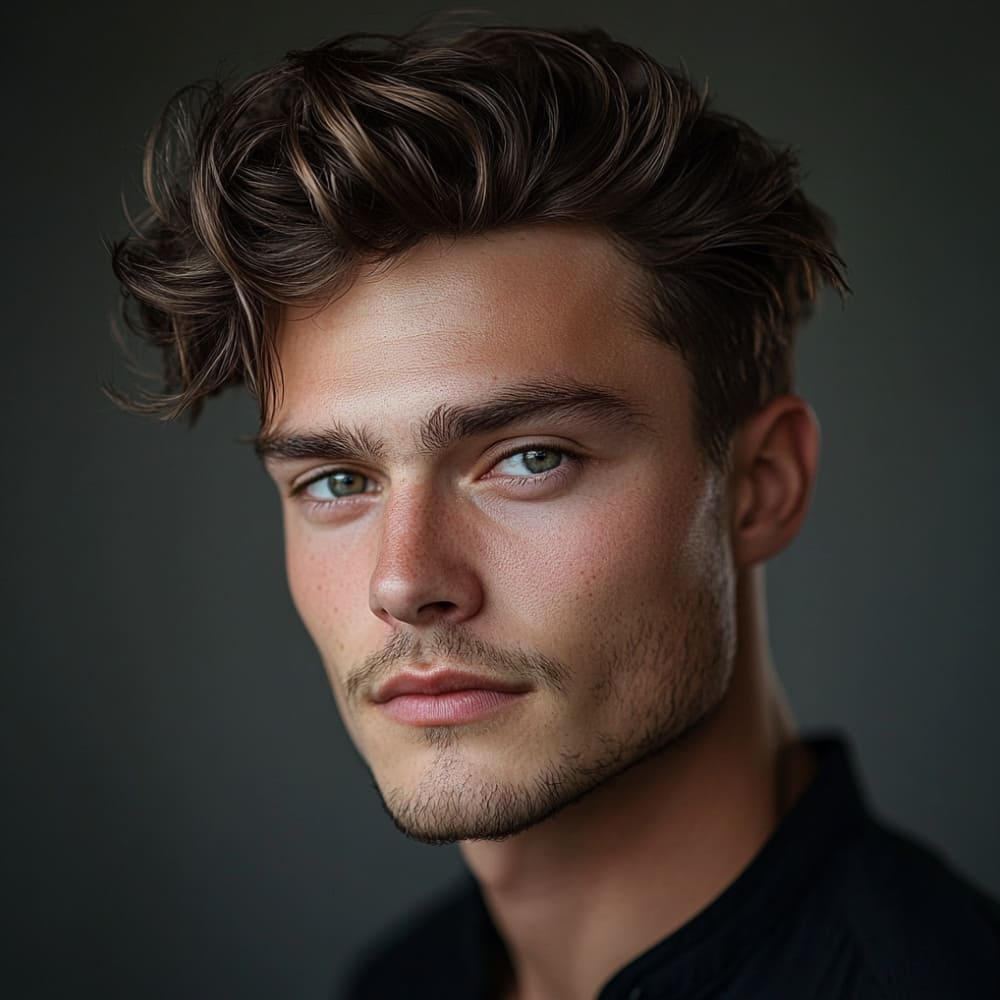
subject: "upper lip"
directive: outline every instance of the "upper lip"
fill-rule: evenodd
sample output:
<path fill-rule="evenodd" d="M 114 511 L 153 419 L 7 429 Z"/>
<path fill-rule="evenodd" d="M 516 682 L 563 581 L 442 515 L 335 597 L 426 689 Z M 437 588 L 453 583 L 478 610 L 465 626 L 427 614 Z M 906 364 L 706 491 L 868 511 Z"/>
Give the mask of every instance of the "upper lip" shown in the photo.
<path fill-rule="evenodd" d="M 432 672 L 419 672 L 405 671 L 395 675 L 375 690 L 372 700 L 377 703 L 383 703 L 403 695 L 440 695 L 463 690 L 488 690 L 512 693 L 521 693 L 529 688 L 525 684 L 450 670 L 439 670 Z"/>

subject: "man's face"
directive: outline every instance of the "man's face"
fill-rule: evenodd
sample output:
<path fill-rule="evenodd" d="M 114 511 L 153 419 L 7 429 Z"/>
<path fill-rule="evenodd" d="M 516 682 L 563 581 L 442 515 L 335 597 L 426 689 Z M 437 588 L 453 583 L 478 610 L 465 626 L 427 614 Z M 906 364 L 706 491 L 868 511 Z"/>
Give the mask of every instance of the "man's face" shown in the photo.
<path fill-rule="evenodd" d="M 260 441 L 283 498 L 288 572 L 293 599 L 323 659 L 344 721 L 397 824 L 414 837 L 436 841 L 506 836 L 532 825 L 681 735 L 719 704 L 728 682 L 734 651 L 733 573 L 725 526 L 721 478 L 698 450 L 690 377 L 676 352 L 641 332 L 622 300 L 634 273 L 604 236 L 569 226 L 522 229 L 450 242 L 429 241 L 381 272 L 360 278 L 347 294 L 325 308 L 289 310 L 278 337 L 284 396 Z"/>

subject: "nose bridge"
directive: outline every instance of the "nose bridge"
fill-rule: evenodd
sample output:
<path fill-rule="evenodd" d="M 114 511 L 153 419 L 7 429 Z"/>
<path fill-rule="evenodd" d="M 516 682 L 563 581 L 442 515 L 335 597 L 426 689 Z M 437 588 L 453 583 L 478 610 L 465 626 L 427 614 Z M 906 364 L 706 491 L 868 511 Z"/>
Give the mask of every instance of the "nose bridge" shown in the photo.
<path fill-rule="evenodd" d="M 436 497 L 436 492 L 430 484 L 414 484 L 396 488 L 387 499 L 383 511 L 378 557 L 378 565 L 399 563 L 402 569 L 409 563 L 420 563 L 434 556 L 439 528 L 444 518 L 443 503 Z"/>
<path fill-rule="evenodd" d="M 382 510 L 377 555 L 370 583 L 370 606 L 373 613 L 385 620 L 419 625 L 444 620 L 458 622 L 478 613 L 482 603 L 482 587 L 467 546 L 462 549 L 456 507 L 430 482 L 398 485 L 386 499 Z"/>

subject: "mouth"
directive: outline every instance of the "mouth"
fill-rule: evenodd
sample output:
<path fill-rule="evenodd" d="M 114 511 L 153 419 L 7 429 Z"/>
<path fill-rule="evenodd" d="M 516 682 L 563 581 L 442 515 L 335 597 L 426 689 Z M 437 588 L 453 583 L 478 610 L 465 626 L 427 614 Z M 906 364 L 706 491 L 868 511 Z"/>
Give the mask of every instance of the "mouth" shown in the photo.
<path fill-rule="evenodd" d="M 404 672 L 396 675 L 376 690 L 372 700 L 381 712 L 396 722 L 414 726 L 454 726 L 477 721 L 517 702 L 529 692 L 528 685 L 448 670 L 429 672 Z"/>

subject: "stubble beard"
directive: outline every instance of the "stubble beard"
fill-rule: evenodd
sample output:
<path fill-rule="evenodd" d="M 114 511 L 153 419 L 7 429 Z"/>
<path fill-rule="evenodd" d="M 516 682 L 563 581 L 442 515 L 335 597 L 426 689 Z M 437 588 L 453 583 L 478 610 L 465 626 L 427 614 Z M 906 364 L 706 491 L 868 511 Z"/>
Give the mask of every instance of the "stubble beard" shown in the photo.
<path fill-rule="evenodd" d="M 472 766 L 464 753 L 462 727 L 431 727 L 420 734 L 436 757 L 416 787 L 376 787 L 386 811 L 400 832 L 421 843 L 444 844 L 467 840 L 504 840 L 549 818 L 642 761 L 664 751 L 711 716 L 721 702 L 730 682 L 735 652 L 735 616 L 730 583 L 717 577 L 709 588 L 677 598 L 667 615 L 642 617 L 617 646 L 596 651 L 606 665 L 589 692 L 593 701 L 615 706 L 614 724 L 562 747 L 528 779 L 499 780 Z M 572 666 L 546 661 L 552 678 L 573 676 Z M 453 637 L 452 647 L 463 647 L 461 635 Z"/>

